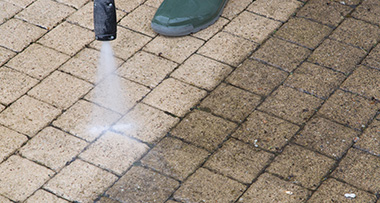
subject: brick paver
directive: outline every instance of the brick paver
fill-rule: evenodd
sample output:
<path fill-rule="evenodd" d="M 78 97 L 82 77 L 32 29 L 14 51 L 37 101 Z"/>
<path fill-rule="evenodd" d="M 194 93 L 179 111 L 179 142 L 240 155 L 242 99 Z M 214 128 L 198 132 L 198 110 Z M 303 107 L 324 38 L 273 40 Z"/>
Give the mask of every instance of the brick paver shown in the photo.
<path fill-rule="evenodd" d="M 118 38 L 111 43 L 114 52 L 117 71 L 110 77 L 96 75 L 102 42 L 94 40 L 93 23 L 93 0 L 0 0 L 0 202 L 56 202 L 60 203 L 77 202 L 117 203 L 148 202 L 166 203 L 213 202 L 380 202 L 380 112 L 380 2 L 376 0 L 229 0 L 219 20 L 207 29 L 184 37 L 166 37 L 156 34 L 150 27 L 150 20 L 163 0 L 116 0 L 118 27 Z M 121 107 L 97 98 L 108 98 L 106 83 L 119 80 L 125 100 Z"/>

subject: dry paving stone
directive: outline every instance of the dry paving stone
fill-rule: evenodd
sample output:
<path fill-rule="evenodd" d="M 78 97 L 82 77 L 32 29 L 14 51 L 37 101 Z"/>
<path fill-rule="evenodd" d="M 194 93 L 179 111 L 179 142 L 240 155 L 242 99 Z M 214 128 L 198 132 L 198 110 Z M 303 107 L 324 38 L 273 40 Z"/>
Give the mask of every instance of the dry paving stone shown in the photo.
<path fill-rule="evenodd" d="M 358 6 L 352 14 L 353 17 L 366 21 L 379 25 L 380 25 L 380 2 L 376 0 L 364 0 L 361 5 Z"/>
<path fill-rule="evenodd" d="M 260 110 L 268 112 L 297 124 L 301 124 L 307 121 L 314 113 L 319 107 L 322 103 L 324 101 L 315 97 L 288 87 L 282 86 L 274 92 L 271 96 L 267 98 L 264 102 L 259 108 Z"/>
<path fill-rule="evenodd" d="M 111 185 L 117 180 L 116 176 L 92 165 L 78 159 L 72 163 L 68 166 L 62 169 L 55 177 L 50 180 L 44 185 L 44 189 L 48 190 L 55 194 L 71 201 L 86 202 L 92 202 Z"/>
<path fill-rule="evenodd" d="M 366 126 L 370 119 L 374 117 L 377 111 L 380 107 L 380 104 L 357 95 L 348 92 L 344 92 L 340 90 L 338 90 L 329 98 L 319 111 L 319 113 L 333 120 L 346 125 L 350 126 L 354 128 L 360 129 Z"/>
<path fill-rule="evenodd" d="M 191 34 L 193 36 L 204 40 L 208 40 L 217 33 L 224 28 L 225 25 L 230 22 L 228 19 L 221 17 L 214 23 L 214 24 L 209 27 L 206 28 L 208 29 L 201 30 L 198 32 Z"/>
<path fill-rule="evenodd" d="M 333 27 L 337 26 L 352 9 L 351 7 L 342 4 L 338 2 L 334 2 L 330 0 L 309 0 L 299 12 L 297 12 L 297 16 L 303 17 L 315 20 Z"/>
<path fill-rule="evenodd" d="M 143 202 L 164 202 L 172 193 L 179 186 L 179 182 L 145 168 L 141 167 L 133 167 L 123 176 L 107 191 L 107 195 L 111 198 L 124 202 L 132 203 Z"/>
<path fill-rule="evenodd" d="M 43 29 L 18 19 L 13 18 L 0 25 L 0 29 L 2 32 L 2 36 L 8 36 L 6 37 L 1 37 L 0 40 L 0 45 L 17 52 L 20 52 L 32 42 L 36 40 L 44 34 L 47 31 Z M 22 35 L 16 34 L 14 33 L 22 33 Z"/>
<path fill-rule="evenodd" d="M 275 155 L 253 148 L 252 146 L 236 140 L 234 139 L 230 139 L 222 145 L 222 147 L 217 150 L 216 153 L 211 156 L 205 164 L 204 167 L 218 172 L 228 177 L 231 177 L 239 181 L 247 184 L 251 183 L 253 179 L 257 177 L 258 175 L 270 161 Z"/>
<path fill-rule="evenodd" d="M 56 203 L 69 203 L 69 202 L 56 196 L 51 193 L 47 192 L 44 190 L 39 190 L 36 192 L 24 202 L 27 203 L 31 203 L 44 202 L 49 203 L 47 202 Z"/>
<path fill-rule="evenodd" d="M 265 16 L 271 18 L 281 21 L 285 21 L 288 20 L 289 16 L 293 14 L 297 9 L 298 7 L 302 6 L 302 3 L 296 0 L 274 0 L 270 1 L 264 0 L 255 0 L 248 8 L 248 10 Z"/>
<path fill-rule="evenodd" d="M 243 64 L 238 67 L 226 80 L 228 82 L 234 85 L 260 95 L 266 95 L 270 94 L 273 90 L 285 80 L 288 75 L 287 73 L 283 71 L 273 67 L 254 60 L 247 59 Z"/>
<path fill-rule="evenodd" d="M 189 144 L 187 144 L 177 139 L 173 138 L 167 137 L 154 147 L 141 161 L 142 164 L 162 173 L 182 181 L 197 169 L 204 161 L 210 154 L 206 151 Z"/>
<path fill-rule="evenodd" d="M 47 181 L 50 177 L 54 175 L 54 172 L 33 162 L 18 156 L 12 156 L 0 165 L 0 194 L 5 196 L 14 201 L 24 201 L 27 197 L 31 195 Z"/>
<path fill-rule="evenodd" d="M 14 203 L 12 202 L 8 199 L 2 196 L 0 196 L 0 202 L 5 203 Z"/>
<path fill-rule="evenodd" d="M 61 113 L 61 111 L 50 105 L 37 100 L 28 96 L 23 96 L 10 106 L 3 111 L 0 115 L 0 123 L 14 130 L 25 134 L 31 137 L 40 130 L 48 124 Z"/>
<path fill-rule="evenodd" d="M 287 40 L 288 40 L 307 47 L 313 49 L 319 45 L 327 35 L 331 33 L 332 29 L 327 26 L 318 23 L 302 18 L 291 18 L 288 22 L 281 27 L 274 35 Z"/>
<path fill-rule="evenodd" d="M 154 38 L 157 34 L 151 29 L 151 20 L 153 17 L 157 9 L 149 6 L 143 5 L 141 5 L 136 9 L 129 14 L 120 21 L 119 25 L 127 27 L 131 29 L 148 35 Z"/>
<path fill-rule="evenodd" d="M 299 129 L 299 127 L 295 125 L 283 120 L 269 115 L 258 111 L 253 112 L 247 119 L 237 130 L 232 136 L 238 139 L 252 144 L 263 149 L 269 150 L 274 152 L 279 151 L 285 146 L 292 137 Z"/>
<path fill-rule="evenodd" d="M 285 41 L 275 38 L 270 38 L 265 44 L 252 55 L 252 57 L 259 60 L 264 61 L 270 64 L 283 69 L 290 72 L 297 68 L 297 66 L 312 52 L 305 48 Z"/>
<path fill-rule="evenodd" d="M 59 71 L 55 71 L 49 76 L 31 90 L 27 94 L 59 108 L 65 109 L 73 104 L 80 98 L 86 94 L 93 86 L 89 83 L 84 81 L 65 73 Z"/>
<path fill-rule="evenodd" d="M 145 103 L 171 113 L 180 117 L 185 115 L 190 109 L 192 107 L 199 102 L 200 99 L 206 95 L 206 91 L 197 88 L 187 84 L 179 81 L 172 78 L 168 78 L 170 79 L 165 80 L 149 94 L 147 96 L 143 101 Z"/>
<path fill-rule="evenodd" d="M 357 149 L 350 149 L 347 154 L 340 163 L 336 170 L 332 174 L 333 177 L 337 178 L 346 182 L 347 183 L 357 187 L 366 191 L 369 191 L 373 193 L 379 193 L 380 189 L 380 184 L 378 184 L 380 181 L 380 157 L 376 156 L 370 154 Z"/>
<path fill-rule="evenodd" d="M 198 53 L 200 54 L 214 59 L 228 64 L 234 66 L 239 65 L 244 59 L 248 57 L 257 46 L 255 43 L 243 38 L 224 32 L 220 32 L 212 37 L 204 46 L 199 49 Z"/>
<path fill-rule="evenodd" d="M 0 1 L 0 11 L 1 9 L 0 18 L 0 24 L 1 24 L 9 19 L 17 13 L 22 10 L 22 8 L 13 4 L 14 3 L 10 3 L 2 1 L 1 3 Z"/>
<path fill-rule="evenodd" d="M 315 117 L 309 121 L 301 132 L 295 136 L 294 142 L 295 142 L 308 148 L 310 148 L 320 152 L 328 156 L 338 159 L 342 157 L 346 151 L 352 144 L 352 140 L 357 137 L 359 133 L 351 129 L 336 123 L 320 117 Z"/>
<path fill-rule="evenodd" d="M 319 184 L 322 179 L 329 171 L 333 167 L 336 162 L 332 159 L 328 158 L 315 152 L 308 150 L 296 145 L 292 144 L 293 145 L 288 145 L 280 155 L 276 157 L 272 163 L 267 169 L 268 172 L 280 175 L 282 177 L 292 182 L 313 190 L 317 188 Z"/>
<path fill-rule="evenodd" d="M 142 4 L 143 4 L 145 0 L 132 0 L 128 1 L 117 1 L 116 4 L 116 8 L 121 10 L 127 13 L 129 13 L 133 10 L 140 6 Z"/>
<path fill-rule="evenodd" d="M 16 53 L 7 49 L 6 49 L 2 47 L 0 47 L 0 66 L 2 65 L 10 59 L 15 55 L 16 55 Z"/>
<path fill-rule="evenodd" d="M 67 5 L 68 5 L 77 9 L 78 9 L 84 5 L 88 0 L 58 0 L 56 1 Z"/>
<path fill-rule="evenodd" d="M 266 172 L 259 177 L 257 181 L 253 183 L 238 201 L 239 203 L 256 202 L 284 202 L 293 203 L 304 202 L 311 193 L 311 192 L 304 188 L 294 184 L 290 182 L 285 181 L 275 176 L 271 175 Z"/>
<path fill-rule="evenodd" d="M 253 0 L 229 0 L 225 6 L 225 7 L 223 11 L 222 16 L 228 19 L 232 19 L 239 15 L 252 1 Z"/>
<path fill-rule="evenodd" d="M 120 203 L 120 202 L 106 197 L 102 197 L 99 201 L 95 201 L 98 203 Z"/>
<path fill-rule="evenodd" d="M 323 182 L 323 183 L 313 195 L 309 200 L 308 202 L 312 203 L 329 202 L 375 202 L 376 200 L 376 196 L 367 192 L 358 189 L 347 184 L 341 182 L 331 178 Z M 351 199 L 345 197 L 345 194 L 355 194 L 355 198 Z"/>
<path fill-rule="evenodd" d="M 366 96 L 364 97 L 380 99 L 380 70 L 369 68 L 365 66 L 359 66 L 347 80 L 342 84 L 342 88 L 351 92 L 357 93 Z"/>
<path fill-rule="evenodd" d="M 179 121 L 179 118 L 174 117 L 167 114 L 157 109 L 141 103 L 138 103 L 136 107 L 127 114 L 119 121 L 115 125 L 113 128 L 114 130 L 122 132 L 125 136 L 130 136 L 148 143 L 154 143 L 156 142 L 166 135 L 169 130 Z"/>
<path fill-rule="evenodd" d="M 240 36 L 258 43 L 262 43 L 268 36 L 271 33 L 281 25 L 281 23 L 252 13 L 245 11 L 235 18 L 225 27 L 224 31 L 231 33 L 235 35 Z"/>
<path fill-rule="evenodd" d="M 15 151 L 20 147 L 22 146 L 22 144 L 29 140 L 27 138 L 27 137 L 21 134 L 2 126 L 0 126 L 0 162 L 1 162 L 7 157 Z"/>
<path fill-rule="evenodd" d="M 356 46 L 360 47 L 368 51 L 379 42 L 380 38 L 380 27 L 358 20 L 352 18 L 348 18 L 332 33 L 329 37 L 333 39 Z"/>
<path fill-rule="evenodd" d="M 15 16 L 32 24 L 34 24 L 50 30 L 66 17 L 75 11 L 75 9 L 56 2 L 51 0 L 37 0 L 21 12 Z"/>
<path fill-rule="evenodd" d="M 305 62 L 291 75 L 288 78 L 285 82 L 285 84 L 292 87 L 312 94 L 318 97 L 323 99 L 327 99 L 332 92 L 340 86 L 341 82 L 345 79 L 345 75 L 341 73 L 307 62 Z"/>
<path fill-rule="evenodd" d="M 261 100 L 261 97 L 244 90 L 235 87 L 224 83 L 219 86 L 201 103 L 200 108 L 209 111 L 213 112 L 215 114 L 234 121 L 241 122 L 251 113 Z"/>
<path fill-rule="evenodd" d="M 373 49 L 372 49 L 368 56 L 364 59 L 363 64 L 371 67 L 380 70 L 380 46 L 379 44 Z"/>
<path fill-rule="evenodd" d="M 174 194 L 174 199 L 185 202 L 210 202 L 227 203 L 232 202 L 238 198 L 246 188 L 244 185 L 226 177 L 214 173 L 204 168 L 200 168 L 191 176 L 181 186 Z"/>
<path fill-rule="evenodd" d="M 376 155 L 380 157 L 380 121 L 376 120 L 374 120 L 368 127 L 361 136 L 359 140 L 354 146 Z"/>
<path fill-rule="evenodd" d="M 110 132 L 106 132 L 85 151 L 80 154 L 80 159 L 81 158 L 102 168 L 108 169 L 120 175 L 130 167 L 132 163 L 141 158 L 141 156 L 147 152 L 148 146 L 142 143 L 128 137 L 116 133 Z"/>
<path fill-rule="evenodd" d="M 212 151 L 219 146 L 218 145 L 222 143 L 229 134 L 236 128 L 236 124 L 233 123 L 205 112 L 196 110 L 186 116 L 171 132 L 172 135 L 185 140 L 199 146 L 203 147 L 209 151 Z"/>
<path fill-rule="evenodd" d="M 42 164 L 56 171 L 64 167 L 66 163 L 70 161 L 80 153 L 88 144 L 84 141 L 67 134 L 57 129 L 51 127 L 47 127 L 40 132 L 24 146 L 20 150 L 20 152 L 24 157 Z"/>
<path fill-rule="evenodd" d="M 6 67 L 0 67 L 0 102 L 7 105 L 11 103 L 28 91 L 33 86 L 38 83 L 38 80 L 32 78 L 24 74 Z"/>
<path fill-rule="evenodd" d="M 345 44 L 333 40 L 327 39 L 309 56 L 308 61 L 337 70 L 343 72 L 347 74 L 354 70 L 356 66 L 362 59 L 366 54 L 364 50 Z"/>
<path fill-rule="evenodd" d="M 191 56 L 188 60 L 172 73 L 171 76 L 180 80 L 199 87 L 206 89 L 210 91 L 216 87 L 233 69 L 229 66 L 208 58 L 196 54 Z"/>
<path fill-rule="evenodd" d="M 6 1 L 20 7 L 24 8 L 26 7 L 35 1 L 36 0 L 16 0 L 18 1 L 10 0 L 4 0 Z"/>
<path fill-rule="evenodd" d="M 43 79 L 48 75 L 55 70 L 71 57 L 67 55 L 59 52 L 49 48 L 42 46 L 38 44 L 33 44 L 16 56 L 9 61 L 6 65 L 16 70 L 20 71 L 33 77 L 39 79 Z"/>

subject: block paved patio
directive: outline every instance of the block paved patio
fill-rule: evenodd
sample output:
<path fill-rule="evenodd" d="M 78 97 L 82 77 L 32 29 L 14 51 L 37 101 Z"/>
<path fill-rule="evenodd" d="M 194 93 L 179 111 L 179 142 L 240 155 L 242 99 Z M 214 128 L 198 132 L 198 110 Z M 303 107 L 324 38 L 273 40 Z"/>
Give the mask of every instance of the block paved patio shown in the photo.
<path fill-rule="evenodd" d="M 150 27 L 150 21 L 161 0 L 116 0 L 118 24 L 118 37 L 112 44 L 118 69 L 114 74 L 121 82 L 128 104 L 119 109 L 104 103 L 97 103 L 93 96 L 107 78 L 98 82 L 96 75 L 101 43 L 94 40 L 92 16 L 93 2 L 89 0 L 0 0 L 0 202 L 52 202 L 147 203 L 158 202 L 175 203 L 182 202 L 239 203 L 272 202 L 380 202 L 380 0 L 229 0 L 221 18 L 210 28 L 186 37 L 168 38 L 155 34 Z M 95 133 L 87 130 L 92 117 L 102 118 L 108 129 Z M 124 124 L 131 124 L 131 128 L 116 128 Z"/>

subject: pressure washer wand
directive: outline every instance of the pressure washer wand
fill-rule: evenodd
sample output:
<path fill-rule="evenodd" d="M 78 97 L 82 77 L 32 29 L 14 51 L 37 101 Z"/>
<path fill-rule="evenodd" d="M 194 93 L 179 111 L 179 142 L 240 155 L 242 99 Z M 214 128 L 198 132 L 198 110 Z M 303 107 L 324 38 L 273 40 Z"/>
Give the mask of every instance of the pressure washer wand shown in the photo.
<path fill-rule="evenodd" d="M 95 0 L 94 3 L 94 12 L 93 10 L 94 18 L 94 24 L 95 36 L 96 40 L 103 41 L 108 41 L 116 39 L 117 26 L 116 17 L 116 9 L 115 5 L 114 0 Z"/>

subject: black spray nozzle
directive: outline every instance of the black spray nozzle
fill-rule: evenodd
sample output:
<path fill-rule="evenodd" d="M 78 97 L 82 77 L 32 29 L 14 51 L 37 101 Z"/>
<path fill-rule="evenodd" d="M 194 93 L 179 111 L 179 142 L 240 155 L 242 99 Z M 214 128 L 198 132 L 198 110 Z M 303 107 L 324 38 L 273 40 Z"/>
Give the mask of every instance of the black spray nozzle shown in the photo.
<path fill-rule="evenodd" d="M 94 3 L 94 24 L 95 36 L 96 40 L 105 41 L 113 40 L 116 39 L 117 26 L 116 17 L 116 10 L 114 0 L 95 0 Z"/>

